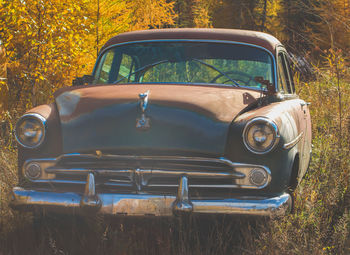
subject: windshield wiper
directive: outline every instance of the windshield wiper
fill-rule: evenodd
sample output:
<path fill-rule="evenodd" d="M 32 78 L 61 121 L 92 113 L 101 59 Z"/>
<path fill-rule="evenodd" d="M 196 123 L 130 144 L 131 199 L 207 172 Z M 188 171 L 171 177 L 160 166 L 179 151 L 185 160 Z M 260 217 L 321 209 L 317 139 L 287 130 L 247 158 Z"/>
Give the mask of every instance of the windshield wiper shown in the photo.
<path fill-rule="evenodd" d="M 138 69 L 126 76 L 121 78 L 113 83 L 114 84 L 116 84 L 125 79 L 129 79 L 131 76 L 140 72 L 145 71 L 157 65 L 164 63 L 170 62 L 170 60 L 166 60 L 163 60 L 151 63 L 142 67 Z M 193 58 L 192 61 L 195 61 L 200 63 L 216 71 L 229 80 L 232 81 L 234 86 L 239 87 L 240 87 L 240 84 L 230 77 L 224 72 L 220 70 L 214 66 L 203 61 L 198 59 Z"/>
<path fill-rule="evenodd" d="M 218 72 L 222 75 L 224 76 L 229 80 L 233 82 L 232 86 L 233 85 L 237 86 L 235 87 L 240 87 L 240 84 L 238 82 L 231 78 L 224 72 L 220 70 L 214 66 L 210 64 L 209 64 L 204 61 L 198 59 L 192 58 L 194 59 L 190 59 L 192 60 L 200 63 L 209 67 Z"/>
<path fill-rule="evenodd" d="M 125 79 L 129 79 L 131 76 L 137 73 L 148 70 L 148 69 L 160 64 L 168 62 L 171 62 L 168 60 L 162 60 L 160 61 L 154 62 L 147 65 L 143 66 L 126 76 L 121 78 L 113 83 L 114 84 L 116 84 Z"/>

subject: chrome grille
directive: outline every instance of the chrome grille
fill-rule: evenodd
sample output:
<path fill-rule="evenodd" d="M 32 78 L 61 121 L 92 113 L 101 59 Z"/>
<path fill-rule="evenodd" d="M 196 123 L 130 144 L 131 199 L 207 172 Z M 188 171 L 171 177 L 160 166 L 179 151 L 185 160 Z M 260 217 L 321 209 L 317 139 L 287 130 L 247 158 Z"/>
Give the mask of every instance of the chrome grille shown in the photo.
<path fill-rule="evenodd" d="M 215 192 L 237 188 L 260 189 L 266 186 L 270 181 L 270 172 L 268 168 L 262 166 L 246 164 L 234 163 L 224 158 L 179 157 L 171 156 L 146 156 L 75 154 L 63 155 L 55 159 L 41 159 L 28 161 L 24 166 L 24 172 L 27 165 L 37 163 L 41 165 L 44 173 L 40 179 L 30 181 L 37 183 L 47 183 L 58 186 L 63 185 L 73 187 L 85 184 L 86 180 L 86 176 L 90 173 L 94 174 L 97 188 L 105 191 L 116 192 L 155 192 L 165 194 L 176 192 L 181 177 L 186 176 L 189 181 L 189 187 L 191 191 L 208 190 Z M 268 177 L 265 184 L 260 186 L 252 185 L 249 180 L 249 175 L 252 170 L 258 168 L 265 171 Z"/>
<path fill-rule="evenodd" d="M 59 158 L 54 166 L 47 168 L 45 172 L 56 174 L 56 179 L 62 179 L 83 180 L 90 171 L 96 174 L 96 183 L 99 185 L 111 186 L 132 187 L 139 191 L 145 188 L 158 187 L 177 187 L 179 178 L 184 175 L 190 177 L 192 183 L 191 187 L 225 187 L 234 185 L 234 179 L 245 178 L 244 174 L 236 172 L 231 162 L 224 159 L 190 158 L 184 157 L 162 157 L 130 156 L 108 155 L 104 156 L 86 155 L 67 155 Z"/>
<path fill-rule="evenodd" d="M 215 158 L 203 158 L 195 157 L 191 158 L 185 157 L 173 157 L 159 156 L 155 157 L 149 156 L 131 156 L 109 155 L 100 156 L 88 155 L 64 155 L 58 159 L 57 164 L 63 167 L 75 167 L 79 166 L 80 168 L 93 169 L 99 170 L 113 168 L 114 170 L 133 169 L 159 169 L 185 171 L 189 170 L 200 171 L 212 171 L 216 172 L 223 171 L 231 171 L 233 167 L 232 162 L 222 158 L 217 159 Z"/>

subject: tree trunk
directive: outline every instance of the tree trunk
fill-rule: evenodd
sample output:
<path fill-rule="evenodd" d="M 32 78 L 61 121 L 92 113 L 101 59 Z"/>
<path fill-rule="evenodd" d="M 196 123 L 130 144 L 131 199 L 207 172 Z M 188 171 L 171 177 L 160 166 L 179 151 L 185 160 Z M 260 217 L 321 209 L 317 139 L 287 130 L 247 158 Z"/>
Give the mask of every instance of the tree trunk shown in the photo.
<path fill-rule="evenodd" d="M 264 4 L 262 17 L 260 31 L 264 31 L 265 30 L 265 26 L 267 11 L 267 0 L 264 0 Z"/>

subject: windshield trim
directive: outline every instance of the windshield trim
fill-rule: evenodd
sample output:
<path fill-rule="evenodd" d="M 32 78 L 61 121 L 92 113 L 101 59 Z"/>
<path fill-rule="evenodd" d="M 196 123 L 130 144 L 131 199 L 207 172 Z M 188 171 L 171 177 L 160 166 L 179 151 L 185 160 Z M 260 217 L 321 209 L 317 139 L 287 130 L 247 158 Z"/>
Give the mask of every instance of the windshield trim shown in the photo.
<path fill-rule="evenodd" d="M 232 84 L 211 83 L 205 83 L 197 82 L 193 83 L 179 82 L 148 82 L 138 83 L 130 82 L 128 83 L 124 83 L 112 84 L 115 85 L 153 85 L 151 84 L 158 85 L 162 84 L 167 85 L 191 85 L 210 86 L 223 87 L 241 89 L 250 89 L 260 91 L 267 91 L 266 88 L 258 89 L 256 87 L 240 85 L 239 87 L 237 86 L 232 86 Z M 111 85 L 109 84 L 93 84 L 96 85 L 102 86 L 105 85 Z"/>
<path fill-rule="evenodd" d="M 277 68 L 275 56 L 268 50 L 264 47 L 248 43 L 232 41 L 218 40 L 213 40 L 193 39 L 154 39 L 150 40 L 146 40 L 134 41 L 120 43 L 111 45 L 103 49 L 99 54 L 95 63 L 92 74 L 94 76 L 102 56 L 104 55 L 104 53 L 112 48 L 125 45 L 132 44 L 152 42 L 193 42 L 214 43 L 233 44 L 236 45 L 243 45 L 260 49 L 268 53 L 272 59 L 273 67 L 273 82 L 275 90 L 276 91 L 278 91 L 277 84 Z M 262 90 L 258 88 L 250 87 L 255 90 L 261 91 Z M 220 86 L 224 85 L 225 84 L 220 84 Z M 243 87 L 245 86 L 240 86 Z"/>

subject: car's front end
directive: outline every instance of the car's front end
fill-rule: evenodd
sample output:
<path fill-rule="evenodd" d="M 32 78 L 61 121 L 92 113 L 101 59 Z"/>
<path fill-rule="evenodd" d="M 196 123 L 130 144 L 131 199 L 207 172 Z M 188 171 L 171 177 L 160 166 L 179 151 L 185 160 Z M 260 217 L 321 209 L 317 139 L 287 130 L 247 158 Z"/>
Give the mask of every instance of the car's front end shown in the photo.
<path fill-rule="evenodd" d="M 301 146 L 296 117 L 291 115 L 289 108 L 300 99 L 283 102 L 271 91 L 276 81 L 275 55 L 260 46 L 242 43 L 201 40 L 179 40 L 171 39 L 117 44 L 106 48 L 101 53 L 94 71 L 95 85 L 66 88 L 57 92 L 53 104 L 40 106 L 29 111 L 17 122 L 16 135 L 19 145 L 19 163 L 20 187 L 14 188 L 12 205 L 16 208 L 28 209 L 32 208 L 79 213 L 88 211 L 107 215 L 166 216 L 190 213 L 209 214 L 282 215 L 290 210 L 292 199 L 288 191 L 295 166 L 299 161 Z"/>

